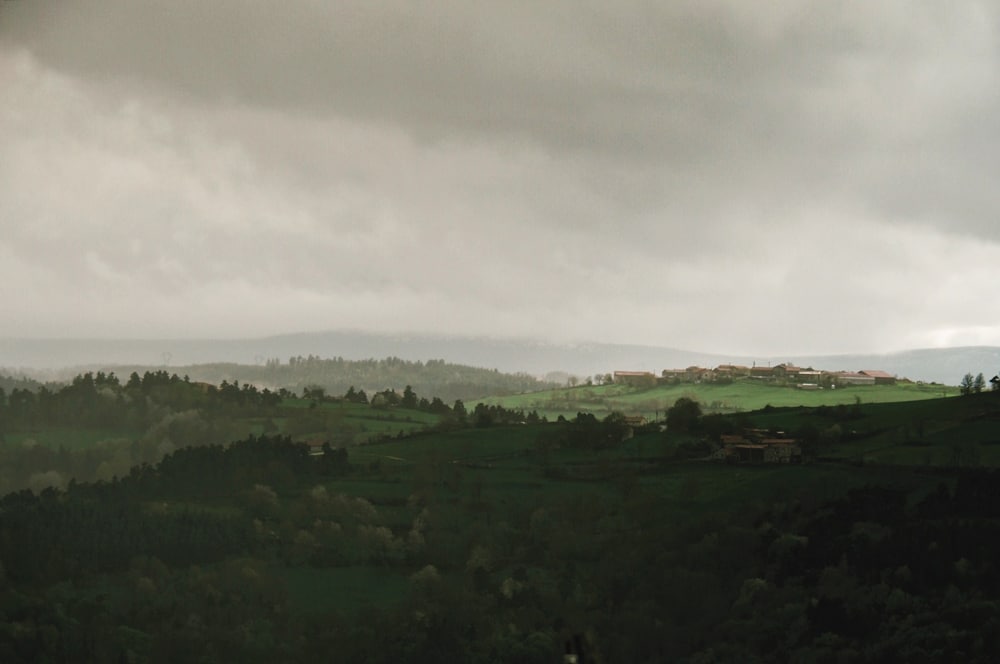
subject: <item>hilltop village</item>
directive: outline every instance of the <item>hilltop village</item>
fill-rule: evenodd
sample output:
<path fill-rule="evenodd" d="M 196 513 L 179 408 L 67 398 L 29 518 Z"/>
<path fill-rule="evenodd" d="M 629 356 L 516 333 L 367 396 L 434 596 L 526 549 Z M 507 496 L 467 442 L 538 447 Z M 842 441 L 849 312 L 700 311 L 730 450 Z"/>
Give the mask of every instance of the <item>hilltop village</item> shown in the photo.
<path fill-rule="evenodd" d="M 727 384 L 739 379 L 749 379 L 807 390 L 830 389 L 855 385 L 894 385 L 897 381 L 896 377 L 882 370 L 838 371 L 817 370 L 783 363 L 775 366 L 746 366 L 729 364 L 719 365 L 713 369 L 693 366 L 682 369 L 664 369 L 659 376 L 647 371 L 615 371 L 612 378 L 615 383 L 643 387 L 652 387 L 659 384 L 701 383 Z"/>
<path fill-rule="evenodd" d="M 799 367 L 788 362 L 774 366 L 746 366 L 729 364 L 719 365 L 713 369 L 696 366 L 679 369 L 664 369 L 657 377 L 653 372 L 639 371 L 615 371 L 612 377 L 614 383 L 639 387 L 692 383 L 728 384 L 738 380 L 758 381 L 773 385 L 781 385 L 804 390 L 834 389 L 850 386 L 894 385 L 898 381 L 896 377 L 882 370 L 830 371 Z M 709 458 L 730 463 L 799 463 L 803 460 L 800 441 L 784 432 L 750 428 L 741 434 L 723 435 L 718 440 L 719 446 Z"/>

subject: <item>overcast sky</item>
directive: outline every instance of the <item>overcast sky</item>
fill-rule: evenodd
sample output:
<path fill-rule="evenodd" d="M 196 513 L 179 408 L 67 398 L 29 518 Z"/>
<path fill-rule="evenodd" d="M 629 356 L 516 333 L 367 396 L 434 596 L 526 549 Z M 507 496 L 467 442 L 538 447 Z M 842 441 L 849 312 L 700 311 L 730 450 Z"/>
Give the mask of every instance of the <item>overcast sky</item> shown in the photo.
<path fill-rule="evenodd" d="M 339 0 L 172 0 L 9 0 L 0 8 L 0 337 L 239 337 L 345 328 L 649 344 L 720 353 L 763 354 L 878 352 L 915 347 L 1000 343 L 1000 3 L 989 1 L 767 2 L 700 0 L 662 2 Z"/>

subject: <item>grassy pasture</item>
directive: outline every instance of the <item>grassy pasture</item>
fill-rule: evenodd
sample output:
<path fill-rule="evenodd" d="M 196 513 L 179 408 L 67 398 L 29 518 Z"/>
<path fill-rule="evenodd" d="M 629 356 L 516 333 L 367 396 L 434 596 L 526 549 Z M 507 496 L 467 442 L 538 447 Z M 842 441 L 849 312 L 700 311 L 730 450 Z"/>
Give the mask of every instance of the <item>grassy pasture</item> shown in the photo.
<path fill-rule="evenodd" d="M 348 420 L 389 420 L 410 421 L 425 424 L 434 424 L 440 419 L 438 415 L 417 410 L 406 409 L 397 407 L 384 409 L 372 408 L 370 405 L 343 401 L 327 402 L 317 402 L 314 409 L 312 400 L 296 398 L 294 399 L 286 399 L 281 402 L 281 408 L 294 410 L 313 409 L 326 413 L 330 412 L 342 414 Z"/>
<path fill-rule="evenodd" d="M 920 404 L 869 404 L 862 406 L 863 417 L 844 426 L 887 427 L 886 431 L 857 440 L 838 443 L 823 451 L 824 457 L 867 462 L 866 466 L 815 463 L 791 466 L 736 467 L 699 461 L 649 462 L 653 458 L 668 455 L 672 446 L 658 433 L 641 434 L 616 448 L 596 451 L 568 448 L 551 450 L 545 458 L 532 445 L 546 425 L 487 428 L 441 433 L 351 448 L 351 463 L 365 465 L 377 460 L 381 469 L 331 482 L 327 489 L 370 498 L 373 502 L 402 504 L 420 484 L 419 476 L 433 479 L 448 476 L 448 487 L 439 486 L 433 491 L 437 500 L 457 504 L 477 493 L 489 495 L 496 504 L 527 507 L 586 494 L 600 495 L 606 500 L 618 501 L 623 482 L 631 475 L 637 487 L 668 497 L 677 510 L 670 518 L 685 519 L 692 515 L 792 499 L 822 500 L 880 478 L 882 464 L 925 465 L 928 450 L 934 465 L 950 464 L 952 433 L 941 427 L 921 446 L 892 438 L 892 426 L 918 413 L 937 413 L 939 417 L 954 416 L 957 400 L 949 399 L 920 408 Z M 816 422 L 830 426 L 832 421 L 816 414 L 814 409 L 797 408 L 750 414 L 757 426 L 785 426 Z M 981 462 L 985 465 L 1000 464 L 1000 444 L 982 444 Z M 981 441 L 998 438 L 986 423 L 964 423 L 962 431 L 975 432 Z M 568 469 L 564 474 L 547 475 L 544 467 Z"/>
<path fill-rule="evenodd" d="M 820 454 L 826 458 L 868 463 L 931 466 L 977 463 L 986 466 L 1000 466 L 1000 398 L 993 394 L 986 393 L 967 397 L 878 404 L 868 403 L 846 407 L 851 416 L 839 418 L 837 409 L 807 408 L 772 409 L 749 414 L 755 426 L 773 429 L 781 429 L 794 433 L 808 426 L 824 432 L 837 426 L 841 435 L 841 441 L 823 447 Z"/>
<path fill-rule="evenodd" d="M 34 441 L 39 444 L 54 449 L 62 447 L 68 450 L 83 450 L 94 446 L 102 441 L 124 439 L 133 439 L 139 437 L 143 433 L 126 429 L 104 428 L 80 428 L 57 426 L 41 429 L 7 432 L 6 439 L 8 444 L 17 445 L 22 445 L 27 441 Z"/>
<path fill-rule="evenodd" d="M 508 457 L 472 467 L 453 464 L 466 451 L 453 443 L 459 436 L 435 435 L 366 448 L 392 447 L 398 453 L 405 444 L 416 461 L 411 465 L 360 473 L 327 483 L 328 490 L 367 498 L 376 505 L 383 523 L 401 533 L 422 508 L 408 503 L 409 496 L 423 492 L 438 527 L 453 532 L 458 539 L 468 528 L 489 528 L 504 522 L 523 526 L 539 508 L 582 509 L 595 501 L 613 514 L 623 509 L 641 511 L 644 499 L 657 504 L 656 512 L 642 516 L 651 526 L 669 528 L 690 525 L 707 518 L 731 519 L 732 515 L 776 504 L 817 504 L 843 495 L 850 489 L 876 483 L 893 484 L 922 493 L 932 491 L 943 478 L 933 473 L 902 473 L 888 466 L 833 463 L 813 463 L 801 465 L 735 466 L 703 461 L 680 461 L 668 463 L 634 463 L 635 454 L 625 446 L 597 453 L 571 449 L 554 450 L 547 459 L 547 466 L 591 470 L 580 475 L 557 476 L 548 474 L 539 455 L 531 454 Z M 470 432 L 494 437 L 494 451 L 501 449 L 506 439 L 507 449 L 520 449 L 525 442 L 516 427 Z M 440 474 L 424 473 L 429 464 L 446 471 L 447 481 Z M 643 447 L 654 445 L 653 434 L 640 442 Z"/>
<path fill-rule="evenodd" d="M 279 417 L 272 418 L 282 434 L 291 435 L 295 440 L 304 441 L 319 438 L 338 438 L 341 445 L 345 439 L 351 444 L 359 444 L 386 437 L 411 434 L 437 424 L 441 418 L 436 414 L 396 407 L 385 409 L 375 409 L 368 405 L 340 401 L 334 402 L 315 402 L 303 399 L 288 399 L 282 402 Z"/>
<path fill-rule="evenodd" d="M 640 414 L 652 419 L 682 397 L 693 398 L 700 402 L 705 412 L 733 412 L 758 410 L 768 405 L 777 407 L 794 406 L 814 407 L 824 405 L 852 404 L 859 399 L 864 403 L 887 403 L 925 400 L 958 395 L 957 388 L 937 385 L 899 384 L 891 386 L 853 386 L 839 389 L 809 391 L 748 380 L 736 380 L 728 385 L 694 384 L 662 385 L 647 389 L 634 388 L 623 385 L 583 386 L 509 396 L 484 399 L 484 403 L 529 411 L 534 410 L 550 419 L 563 415 L 568 418 L 580 411 L 593 413 L 600 417 L 616 411 L 632 414 Z"/>

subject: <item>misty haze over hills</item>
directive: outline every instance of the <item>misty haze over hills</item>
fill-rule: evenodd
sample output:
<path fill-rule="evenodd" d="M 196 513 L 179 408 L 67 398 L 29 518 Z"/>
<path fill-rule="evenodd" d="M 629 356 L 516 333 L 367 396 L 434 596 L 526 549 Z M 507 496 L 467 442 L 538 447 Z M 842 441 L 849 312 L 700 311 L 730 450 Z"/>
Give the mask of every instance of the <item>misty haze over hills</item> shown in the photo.
<path fill-rule="evenodd" d="M 1000 345 L 1000 314 L 993 305 L 1000 268 L 1000 197 L 990 173 L 1000 172 L 997 144 L 1000 2 L 754 3 L 743 0 L 595 3 L 366 2 L 149 2 L 102 0 L 100 12 L 84 2 L 0 2 L 0 146 L 0 276 L 4 289 L 0 337 L 220 338 L 348 328 L 393 334 L 402 328 L 443 335 L 547 338 L 561 330 L 599 342 L 772 354 Z M 579 373 L 607 366 L 602 362 L 566 367 Z M 163 349 L 154 347 L 142 361 L 160 363 Z M 269 350 L 249 348 L 242 362 Z M 835 316 L 813 315 L 818 303 Z"/>
<path fill-rule="evenodd" d="M 98 339 L 5 339 L 0 342 L 0 366 L 9 372 L 19 372 L 43 378 L 67 378 L 80 368 L 112 369 L 116 366 L 176 367 L 221 362 L 258 365 L 275 358 L 285 362 L 296 356 L 340 357 L 350 360 L 395 357 L 413 361 L 434 359 L 507 372 L 523 372 L 539 376 L 559 371 L 581 377 L 618 370 L 645 370 L 658 372 L 666 368 L 681 368 L 693 365 L 712 366 L 725 363 L 774 364 L 785 362 L 831 370 L 879 369 L 914 380 L 956 384 L 965 372 L 993 374 L 1000 370 L 1000 348 L 988 346 L 911 350 L 885 354 L 766 357 L 735 356 L 680 350 L 663 347 L 595 343 L 559 344 L 527 339 L 505 339 L 419 335 L 387 335 L 350 331 L 275 335 L 253 339 L 178 340 Z"/>

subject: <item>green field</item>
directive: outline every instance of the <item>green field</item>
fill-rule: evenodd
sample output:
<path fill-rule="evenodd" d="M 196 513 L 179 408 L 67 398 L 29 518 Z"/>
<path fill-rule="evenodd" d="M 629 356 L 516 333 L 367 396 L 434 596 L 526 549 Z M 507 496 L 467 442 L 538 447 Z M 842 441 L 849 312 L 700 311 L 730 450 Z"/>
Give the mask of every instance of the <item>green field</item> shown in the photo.
<path fill-rule="evenodd" d="M 795 433 L 808 426 L 821 431 L 831 431 L 837 426 L 835 441 L 822 447 L 820 454 L 824 458 L 867 463 L 924 466 L 979 465 L 992 467 L 1000 465 L 1000 400 L 992 392 L 965 397 L 876 404 L 864 403 L 847 407 L 846 412 L 831 408 L 777 408 L 751 413 L 750 417 L 756 426 Z"/>
<path fill-rule="evenodd" d="M 436 414 L 396 407 L 383 409 L 374 408 L 366 404 L 332 401 L 317 403 L 304 399 L 286 399 L 281 404 L 280 417 L 273 419 L 281 433 L 290 435 L 296 440 L 310 440 L 318 438 L 336 438 L 339 444 L 357 444 L 388 437 L 411 434 L 437 424 L 441 418 Z"/>
<path fill-rule="evenodd" d="M 60 426 L 37 428 L 25 431 L 17 431 L 6 433 L 7 442 L 14 445 L 22 445 L 36 443 L 53 449 L 64 448 L 68 450 L 82 450 L 90 448 L 104 441 L 131 439 L 142 433 L 124 429 L 102 428 L 87 428 Z"/>
<path fill-rule="evenodd" d="M 422 480 L 416 477 L 429 466 L 452 469 L 454 481 L 436 492 L 444 504 L 459 502 L 472 491 L 487 492 L 493 500 L 509 506 L 541 504 L 554 499 L 585 495 L 604 495 L 616 501 L 620 488 L 614 479 L 630 475 L 641 488 L 669 498 L 678 511 L 668 518 L 684 518 L 685 514 L 724 509 L 746 503 L 764 503 L 806 494 L 817 499 L 840 495 L 849 488 L 873 481 L 885 473 L 877 463 L 869 467 L 826 463 L 785 466 L 758 466 L 734 467 L 706 461 L 651 461 L 672 448 L 660 433 L 638 436 L 615 448 L 599 451 L 565 448 L 553 451 L 546 459 L 546 465 L 585 471 L 559 478 L 546 475 L 540 456 L 533 449 L 534 438 L 548 425 L 529 427 L 506 427 L 435 434 L 381 444 L 367 445 L 351 449 L 351 461 L 362 467 L 374 460 L 384 460 L 379 470 L 332 481 L 327 489 L 366 498 L 377 504 L 402 503 Z M 875 440 L 854 444 L 838 444 L 830 453 L 849 462 L 854 455 L 865 454 L 882 442 Z M 430 480 L 439 483 L 440 474 Z"/>
<path fill-rule="evenodd" d="M 645 389 L 621 385 L 585 386 L 509 396 L 484 399 L 483 403 L 529 412 L 534 410 L 552 420 L 561 415 L 570 418 L 580 411 L 593 413 L 600 417 L 615 411 L 646 416 L 650 420 L 661 414 L 681 397 L 693 398 L 699 402 L 705 412 L 743 412 L 761 409 L 767 406 L 810 406 L 852 404 L 860 399 L 864 403 L 887 403 L 925 400 L 958 395 L 958 388 L 945 386 L 905 383 L 889 386 L 853 386 L 836 389 L 808 391 L 746 379 L 724 385 L 687 383 L 675 385 L 663 385 Z"/>

